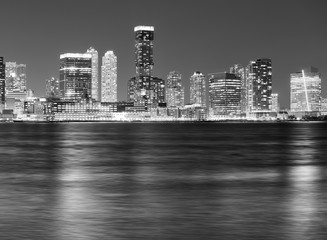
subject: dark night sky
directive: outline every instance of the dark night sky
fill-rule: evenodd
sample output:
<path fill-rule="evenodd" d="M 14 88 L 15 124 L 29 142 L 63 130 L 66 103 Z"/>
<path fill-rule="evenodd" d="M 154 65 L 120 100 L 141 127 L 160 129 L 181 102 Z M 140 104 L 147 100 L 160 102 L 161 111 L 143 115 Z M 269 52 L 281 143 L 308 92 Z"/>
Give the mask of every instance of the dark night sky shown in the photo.
<path fill-rule="evenodd" d="M 135 73 L 134 60 L 134 25 L 153 25 L 155 29 L 155 66 L 154 71 L 156 76 L 165 78 L 169 71 L 176 70 L 182 72 L 184 85 L 188 90 L 190 74 L 198 70 L 206 74 L 214 72 L 227 71 L 232 64 L 239 63 L 246 65 L 249 61 L 259 58 L 271 58 L 273 65 L 273 91 L 280 94 L 281 106 L 289 107 L 289 74 L 309 65 L 319 68 L 322 75 L 323 96 L 327 96 L 327 27 L 327 0 L 285 0 L 281 1 L 255 0 L 228 0 L 224 1 L 212 0 L 137 0 L 92 0 L 1 0 L 1 19 L 0 56 L 5 57 L 5 61 L 14 61 L 27 64 L 28 88 L 34 89 L 37 96 L 44 96 L 45 78 L 59 75 L 59 54 L 67 52 L 83 52 L 92 45 L 98 50 L 100 58 L 108 50 L 114 50 L 118 58 L 118 100 L 125 100 L 127 81 Z M 187 90 L 186 94 L 187 100 L 189 95 Z"/>

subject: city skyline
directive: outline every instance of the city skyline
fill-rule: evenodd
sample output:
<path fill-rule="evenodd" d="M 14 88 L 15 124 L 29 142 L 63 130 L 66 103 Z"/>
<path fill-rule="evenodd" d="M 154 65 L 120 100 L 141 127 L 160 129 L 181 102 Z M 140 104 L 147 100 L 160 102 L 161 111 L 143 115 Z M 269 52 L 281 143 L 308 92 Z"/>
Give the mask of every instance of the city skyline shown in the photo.
<path fill-rule="evenodd" d="M 80 52 L 92 45 L 102 55 L 108 49 L 113 49 L 119 59 L 118 76 L 118 101 L 126 100 L 127 81 L 135 75 L 133 28 L 139 25 L 155 26 L 156 33 L 154 55 L 155 68 L 154 75 L 165 80 L 167 75 L 170 71 L 179 71 L 183 77 L 182 82 L 185 87 L 185 99 L 189 99 L 189 79 L 193 72 L 200 71 L 205 75 L 212 72 L 221 72 L 225 71 L 234 64 L 246 65 L 251 61 L 261 58 L 267 58 L 272 59 L 273 71 L 273 92 L 279 93 L 281 107 L 289 107 L 289 74 L 307 66 L 314 66 L 319 68 L 322 78 L 322 96 L 326 97 L 326 89 L 327 63 L 325 55 L 327 36 L 324 26 L 326 19 L 322 10 L 327 4 L 323 1 L 288 1 L 281 3 L 274 3 L 266 1 L 245 1 L 194 2 L 186 4 L 182 1 L 165 1 L 165 3 L 150 1 L 141 1 L 141 4 L 130 2 L 124 4 L 117 1 L 95 1 L 94 5 L 87 4 L 87 1 L 73 1 L 65 2 L 65 10 L 59 8 L 58 1 L 42 1 L 34 0 L 27 3 L 23 1 L 4 1 L 2 6 L 4 17 L 8 19 L 15 9 L 16 19 L 4 24 L 4 32 L 8 33 L 1 40 L 0 51 L 6 62 L 19 62 L 27 65 L 27 88 L 33 89 L 38 96 L 45 96 L 45 79 L 52 77 L 58 77 L 59 61 L 59 55 L 66 52 Z M 100 13 L 108 6 L 113 7 L 113 14 L 109 17 L 103 17 L 99 13 L 95 18 L 83 20 L 71 31 L 72 26 L 69 22 L 65 25 L 55 12 L 59 12 L 68 19 L 72 19 L 80 14 L 91 10 L 95 10 Z M 233 15 L 228 22 L 222 20 L 230 15 L 226 13 L 212 14 L 216 8 L 233 10 Z M 150 13 L 145 16 L 140 16 L 135 13 L 142 9 Z M 198 18 L 192 18 L 199 8 L 203 15 Z M 92 26 L 92 30 L 89 34 L 81 29 Z M 118 14 L 126 11 L 123 18 Z M 79 13 L 72 11 L 77 6 Z M 170 12 L 170 17 L 166 18 L 166 12 Z M 290 18 L 292 11 L 297 13 Z M 270 12 L 264 11 L 269 6 Z M 178 18 L 179 14 L 183 15 L 182 19 Z M 25 25 L 18 24 L 24 20 Z M 20 7 L 14 7 L 18 2 Z M 255 5 L 255 9 L 250 8 Z M 107 28 L 107 32 L 102 31 Z M 303 34 L 303 30 L 308 33 Z"/>

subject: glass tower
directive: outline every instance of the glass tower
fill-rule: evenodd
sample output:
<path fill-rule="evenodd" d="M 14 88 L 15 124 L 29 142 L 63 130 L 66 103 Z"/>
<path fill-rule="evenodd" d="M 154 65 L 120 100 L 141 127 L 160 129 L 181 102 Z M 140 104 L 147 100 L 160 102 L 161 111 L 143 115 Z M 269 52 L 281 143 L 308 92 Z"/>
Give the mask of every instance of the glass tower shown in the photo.
<path fill-rule="evenodd" d="M 150 26 L 138 26 L 134 28 L 135 36 L 135 54 L 136 72 L 136 76 L 141 77 L 149 77 L 153 76 L 153 68 L 154 64 L 153 59 L 153 51 L 154 31 L 154 27 Z"/>
<path fill-rule="evenodd" d="M 197 71 L 191 76 L 190 81 L 190 104 L 194 104 L 202 106 L 202 107 L 206 107 L 206 77 L 201 72 Z"/>
<path fill-rule="evenodd" d="M 208 74 L 209 82 L 209 106 L 213 109 L 215 114 L 219 115 L 223 115 L 240 114 L 241 112 L 241 97 L 242 81 L 240 76 L 236 74 L 232 73 L 214 73 Z"/>
<path fill-rule="evenodd" d="M 184 105 L 184 88 L 182 85 L 182 76 L 179 72 L 175 71 L 173 71 L 168 74 L 167 79 L 166 94 L 166 98 L 167 106 L 170 107 L 183 107 Z"/>
<path fill-rule="evenodd" d="M 107 51 L 103 57 L 102 59 L 101 76 L 101 102 L 117 102 L 117 58 L 113 51 Z"/>
<path fill-rule="evenodd" d="M 293 73 L 290 76 L 290 106 L 292 112 L 311 111 L 320 111 L 321 99 L 321 78 L 318 69 L 313 67 L 308 68 L 304 69 L 299 72 Z"/>
<path fill-rule="evenodd" d="M 135 36 L 135 53 L 136 75 L 136 88 L 134 96 L 134 102 L 141 104 L 145 104 L 147 110 L 147 105 L 151 103 L 150 90 L 151 92 L 151 82 L 153 79 L 153 68 L 154 64 L 153 57 L 154 26 L 137 26 L 134 28 Z"/>
<path fill-rule="evenodd" d="M 87 53 L 91 54 L 92 58 L 92 85 L 91 96 L 95 101 L 99 101 L 99 85 L 98 68 L 98 52 L 92 47 L 90 47 L 87 51 Z"/>
<path fill-rule="evenodd" d="M 5 85 L 6 80 L 5 75 L 6 77 L 5 72 L 5 64 L 3 60 L 3 57 L 0 57 L 0 104 L 4 104 L 5 102 Z"/>
<path fill-rule="evenodd" d="M 248 90 L 248 94 L 252 94 L 252 96 L 248 96 L 249 111 L 271 111 L 272 103 L 272 96 L 271 98 L 272 90 L 272 63 L 270 59 L 259 59 L 255 61 L 251 61 L 248 67 L 247 76 L 247 84 Z"/>
<path fill-rule="evenodd" d="M 92 70 L 92 55 L 88 53 L 68 53 L 60 55 L 60 81 L 59 79 L 60 91 L 61 97 L 66 100 L 74 101 L 78 102 L 84 100 L 91 100 L 91 92 Z"/>

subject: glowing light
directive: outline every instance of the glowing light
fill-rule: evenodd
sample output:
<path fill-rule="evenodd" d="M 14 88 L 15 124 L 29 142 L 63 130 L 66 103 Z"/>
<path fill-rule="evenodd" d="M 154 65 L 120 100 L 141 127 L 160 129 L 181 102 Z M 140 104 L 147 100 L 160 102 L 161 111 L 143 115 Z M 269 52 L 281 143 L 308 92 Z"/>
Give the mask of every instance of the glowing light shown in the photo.
<path fill-rule="evenodd" d="M 67 58 L 92 58 L 92 54 L 88 53 L 64 53 L 66 54 L 61 54 L 60 57 L 60 59 Z"/>
<path fill-rule="evenodd" d="M 134 28 L 134 32 L 139 31 L 154 31 L 154 27 L 152 26 L 137 26 Z"/>

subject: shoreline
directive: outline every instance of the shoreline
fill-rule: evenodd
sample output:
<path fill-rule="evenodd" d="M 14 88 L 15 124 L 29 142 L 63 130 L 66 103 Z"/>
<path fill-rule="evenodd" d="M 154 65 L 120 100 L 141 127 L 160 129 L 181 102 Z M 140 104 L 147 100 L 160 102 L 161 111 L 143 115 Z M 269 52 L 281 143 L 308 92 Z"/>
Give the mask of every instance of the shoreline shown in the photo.
<path fill-rule="evenodd" d="M 62 121 L 32 120 L 19 120 L 7 121 L 3 120 L 2 122 L 0 119 L 0 124 L 3 123 L 47 123 L 51 124 L 60 123 L 277 123 L 298 122 L 326 122 L 326 120 L 175 120 L 177 121 L 171 120 L 135 120 L 130 121 L 108 120 L 90 120 L 92 121 L 84 120 L 66 120 Z"/>

